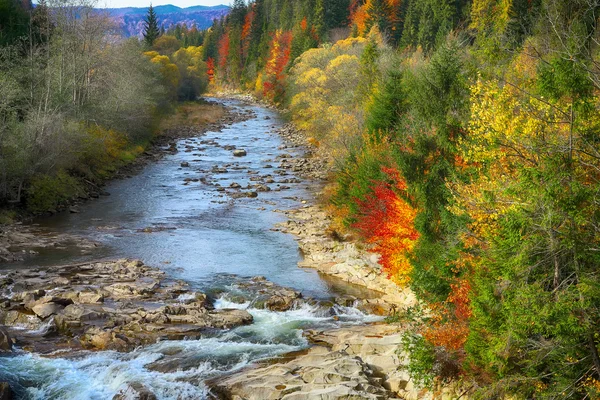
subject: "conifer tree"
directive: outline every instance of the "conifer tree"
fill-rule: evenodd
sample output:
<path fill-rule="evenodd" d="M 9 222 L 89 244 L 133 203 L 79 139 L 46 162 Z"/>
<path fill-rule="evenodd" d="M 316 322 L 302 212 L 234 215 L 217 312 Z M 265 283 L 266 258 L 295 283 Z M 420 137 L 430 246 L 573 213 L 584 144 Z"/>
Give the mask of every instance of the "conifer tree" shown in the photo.
<path fill-rule="evenodd" d="M 144 39 L 145 42 L 148 47 L 151 47 L 160 34 L 157 18 L 156 14 L 151 4 L 150 4 L 145 22 Z"/>

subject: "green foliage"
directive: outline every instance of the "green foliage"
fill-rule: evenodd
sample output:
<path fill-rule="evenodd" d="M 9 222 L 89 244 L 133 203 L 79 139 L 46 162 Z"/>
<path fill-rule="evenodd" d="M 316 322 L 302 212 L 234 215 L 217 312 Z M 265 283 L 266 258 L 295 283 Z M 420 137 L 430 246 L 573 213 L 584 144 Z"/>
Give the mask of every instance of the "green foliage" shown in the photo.
<path fill-rule="evenodd" d="M 468 8 L 470 1 L 466 0 L 411 0 L 408 4 L 400 42 L 402 46 L 410 46 L 415 47 L 419 46 L 428 51 L 445 42 L 447 36 L 454 28 L 459 26 L 465 19 L 465 12 Z"/>
<path fill-rule="evenodd" d="M 374 137 L 378 140 L 382 140 L 384 136 L 389 134 L 393 135 L 393 130 L 399 125 L 402 115 L 406 110 L 406 96 L 402 80 L 403 76 L 402 71 L 390 70 L 384 80 L 382 89 L 375 90 L 369 106 L 366 121 L 366 128 L 370 135 Z"/>
<path fill-rule="evenodd" d="M 17 220 L 17 215 L 16 211 L 12 210 L 8 210 L 2 209 L 0 211 L 0 226 L 4 225 L 8 225 L 13 223 Z"/>
<path fill-rule="evenodd" d="M 398 89 L 400 77 L 385 86 L 382 96 L 388 98 L 387 104 L 405 104 L 406 112 L 393 118 L 399 121 L 390 135 L 394 138 L 399 150 L 395 160 L 408 184 L 409 191 L 414 198 L 415 206 L 419 211 L 415 224 L 421 236 L 414 251 L 414 266 L 412 280 L 412 288 L 425 299 L 439 301 L 445 299 L 450 289 L 448 279 L 454 276 L 451 266 L 459 250 L 449 239 L 457 234 L 465 224 L 464 219 L 456 217 L 448 209 L 453 196 L 445 182 L 462 179 L 455 167 L 458 140 L 463 136 L 464 125 L 468 117 L 468 95 L 467 78 L 462 66 L 461 49 L 451 42 L 436 51 L 427 64 L 406 72 L 403 79 L 405 95 Z M 376 122 L 380 111 L 372 110 L 372 120 Z M 378 109 L 385 110 L 386 101 Z"/>
<path fill-rule="evenodd" d="M 387 181 L 387 175 L 382 171 L 382 167 L 393 167 L 391 149 L 385 145 L 380 143 L 371 142 L 351 152 L 346 160 L 345 168 L 339 173 L 337 179 L 338 189 L 332 201 L 336 206 L 344 210 L 346 218 L 344 222 L 349 226 L 355 223 L 360 210 L 360 203 L 365 201 L 372 192 L 375 183 L 380 182 Z"/>
<path fill-rule="evenodd" d="M 79 196 L 84 194 L 84 191 L 78 180 L 62 170 L 53 176 L 45 175 L 40 175 L 33 178 L 29 187 L 27 195 L 27 209 L 31 212 L 36 213 L 45 212 L 49 210 L 57 210 Z"/>
<path fill-rule="evenodd" d="M 157 16 L 151 4 L 150 4 L 147 15 L 145 21 L 144 31 L 143 35 L 145 43 L 148 47 L 152 47 L 155 41 L 160 35 L 160 31 L 158 25 L 158 21 Z"/>
<path fill-rule="evenodd" d="M 401 351 L 408 355 L 408 363 L 406 367 L 408 373 L 416 385 L 429 388 L 433 386 L 435 376 L 433 372 L 436 361 L 434 347 L 421 336 L 414 333 L 408 332 L 403 335 Z"/>
<path fill-rule="evenodd" d="M 137 147 L 130 144 L 147 142 L 152 134 L 157 115 L 169 108 L 168 92 L 162 84 L 159 68 L 142 55 L 142 48 L 137 38 L 116 43 L 110 36 L 112 25 L 84 3 L 63 4 L 53 3 L 48 6 L 42 1 L 35 9 L 26 39 L 0 48 L 0 179 L 0 205 L 25 205 L 32 212 L 42 212 L 46 206 L 52 209 L 62 204 L 74 194 L 66 174 L 83 175 L 89 180 L 106 177 L 117 166 L 139 153 Z M 72 12 L 71 6 L 77 6 L 77 13 Z M 50 187 L 54 182 L 57 186 L 53 192 Z M 91 38 L 82 42 L 81 37 Z"/>
<path fill-rule="evenodd" d="M 28 32 L 28 27 L 30 23 L 28 10 L 24 9 L 22 2 L 17 0 L 0 0 L 0 46 L 10 45 L 14 43 L 18 40 L 26 37 Z"/>

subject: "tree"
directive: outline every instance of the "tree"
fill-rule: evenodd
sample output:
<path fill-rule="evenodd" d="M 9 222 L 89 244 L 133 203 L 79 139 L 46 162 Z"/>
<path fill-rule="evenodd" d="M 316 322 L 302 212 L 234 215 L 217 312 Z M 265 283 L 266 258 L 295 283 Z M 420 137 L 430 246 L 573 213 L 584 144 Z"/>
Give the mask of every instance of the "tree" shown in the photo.
<path fill-rule="evenodd" d="M 159 30 L 157 17 L 152 5 L 150 4 L 147 15 L 145 20 L 144 39 L 147 47 L 152 47 L 154 41 L 158 38 L 160 34 L 160 30 Z"/>
<path fill-rule="evenodd" d="M 20 0 L 0 0 L 0 46 L 6 45 L 14 43 L 17 39 L 21 39 L 27 36 L 29 24 L 30 23 L 28 13 L 30 10 L 24 8 Z"/>

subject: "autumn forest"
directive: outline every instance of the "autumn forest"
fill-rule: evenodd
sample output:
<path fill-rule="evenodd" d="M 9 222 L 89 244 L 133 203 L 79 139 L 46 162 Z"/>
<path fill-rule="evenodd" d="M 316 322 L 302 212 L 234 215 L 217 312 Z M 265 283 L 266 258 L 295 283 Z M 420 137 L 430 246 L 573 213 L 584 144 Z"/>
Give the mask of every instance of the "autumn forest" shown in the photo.
<path fill-rule="evenodd" d="M 600 0 L 234 0 L 228 15 L 205 30 L 180 25 L 147 31 L 144 39 L 113 40 L 110 23 L 86 5 L 55 1 L 42 2 L 31 11 L 22 9 L 19 1 L 0 0 L 0 204 L 34 213 L 51 210 L 90 182 L 106 180 L 114 170 L 143 152 L 161 118 L 207 91 L 244 92 L 278 108 L 306 137 L 306 144 L 328 161 L 328 181 L 320 200 L 333 220 L 328 234 L 344 240 L 355 240 L 379 255 L 379 262 L 388 279 L 415 292 L 419 304 L 387 317 L 407 326 L 402 349 L 409 354 L 408 370 L 413 380 L 424 387 L 458 383 L 476 399 L 596 399 L 600 397 L 600 32 Z"/>

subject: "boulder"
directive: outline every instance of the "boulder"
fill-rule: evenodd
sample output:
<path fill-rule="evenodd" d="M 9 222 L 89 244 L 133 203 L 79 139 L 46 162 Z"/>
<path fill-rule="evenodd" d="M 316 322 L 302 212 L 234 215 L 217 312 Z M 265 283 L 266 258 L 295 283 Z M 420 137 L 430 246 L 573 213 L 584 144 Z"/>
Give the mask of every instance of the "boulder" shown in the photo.
<path fill-rule="evenodd" d="M 210 313 L 210 321 L 208 326 L 215 328 L 224 329 L 230 329 L 238 326 L 251 324 L 253 321 L 252 315 L 245 310 L 235 309 L 222 309 Z"/>
<path fill-rule="evenodd" d="M 7 382 L 0 382 L 0 400 L 11 400 L 15 397 L 13 397 L 13 392 L 10 386 Z"/>
<path fill-rule="evenodd" d="M 12 339 L 9 334 L 5 327 L 0 326 L 0 353 L 5 352 L 11 352 L 13 344 Z M 2 399 L 1 395 L 0 399 Z M 0 392 L 1 394 L 1 389 Z"/>
<path fill-rule="evenodd" d="M 52 302 L 46 303 L 38 304 L 32 307 L 32 310 L 36 315 L 42 319 L 45 319 L 50 316 L 56 314 L 62 310 L 65 306 Z"/>
<path fill-rule="evenodd" d="M 233 155 L 236 157 L 242 157 L 247 155 L 247 151 L 243 149 L 237 149 L 233 151 Z"/>
<path fill-rule="evenodd" d="M 331 352 L 323 347 L 313 347 L 306 354 L 286 363 L 275 364 L 260 368 L 243 371 L 228 377 L 219 379 L 209 383 L 218 398 L 229 398 L 253 400 L 272 399 L 300 400 L 309 399 L 353 399 L 380 400 L 394 398 L 391 393 L 382 386 L 380 380 L 373 375 L 373 371 L 358 357 L 351 356 L 343 351 Z"/>
<path fill-rule="evenodd" d="M 42 321 L 35 315 L 29 314 L 16 310 L 12 310 L 6 312 L 2 318 L 0 318 L 0 323 L 7 326 L 19 328 L 27 330 L 36 330 L 40 329 L 42 325 Z"/>
<path fill-rule="evenodd" d="M 80 304 L 73 304 L 68 306 L 62 311 L 62 315 L 66 318 L 70 320 L 79 321 L 89 321 L 101 318 L 102 316 L 101 314 L 94 310 L 86 308 L 86 307 Z"/>
<path fill-rule="evenodd" d="M 140 383 L 137 382 L 133 382 L 128 384 L 126 388 L 123 389 L 113 397 L 113 400 L 157 400 L 157 398 L 150 390 Z"/>
<path fill-rule="evenodd" d="M 90 304 L 95 304 L 102 303 L 105 297 L 101 294 L 96 292 L 80 292 L 77 298 L 79 303 Z"/>

